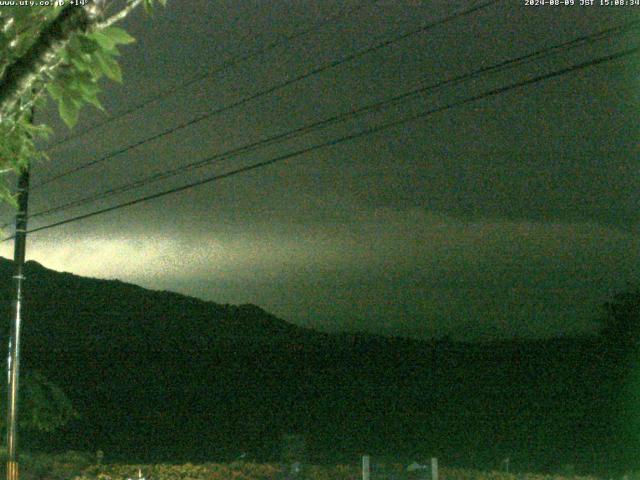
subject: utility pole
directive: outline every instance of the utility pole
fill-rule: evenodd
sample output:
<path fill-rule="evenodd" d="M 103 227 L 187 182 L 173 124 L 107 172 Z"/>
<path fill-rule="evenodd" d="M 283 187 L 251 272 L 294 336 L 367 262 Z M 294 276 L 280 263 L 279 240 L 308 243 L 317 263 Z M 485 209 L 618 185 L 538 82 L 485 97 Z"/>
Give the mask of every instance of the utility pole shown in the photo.
<path fill-rule="evenodd" d="M 7 480 L 18 480 L 19 476 L 17 449 L 17 433 L 18 399 L 20 348 L 20 330 L 22 315 L 22 307 L 24 271 L 26 244 L 27 217 L 29 178 L 29 167 L 27 166 L 21 172 L 19 177 L 17 197 L 18 209 L 15 220 L 14 253 L 14 273 L 13 278 L 15 291 L 10 332 L 7 369 L 8 373 L 7 427 Z"/>

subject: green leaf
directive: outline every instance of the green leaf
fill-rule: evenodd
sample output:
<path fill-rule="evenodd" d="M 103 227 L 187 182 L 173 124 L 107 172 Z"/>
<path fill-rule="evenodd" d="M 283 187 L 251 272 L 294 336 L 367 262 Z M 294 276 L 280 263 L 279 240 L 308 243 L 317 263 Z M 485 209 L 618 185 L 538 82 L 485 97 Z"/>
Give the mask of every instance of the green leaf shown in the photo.
<path fill-rule="evenodd" d="M 50 95 L 53 100 L 60 101 L 63 95 L 63 90 L 61 86 L 56 83 L 50 83 L 46 85 L 46 88 Z"/>
<path fill-rule="evenodd" d="M 97 31 L 90 34 L 89 37 L 97 42 L 102 49 L 108 51 L 114 48 L 116 44 L 115 40 L 111 38 L 111 37 L 104 33 L 106 29 L 102 31 Z"/>
<path fill-rule="evenodd" d="M 97 39 L 91 37 L 86 35 L 78 35 L 78 39 L 80 46 L 80 50 L 84 53 L 91 54 L 98 50 L 102 46 Z"/>
<path fill-rule="evenodd" d="M 71 129 L 76 125 L 78 119 L 79 113 L 79 107 L 69 97 L 65 96 L 59 101 L 59 113 L 61 117 L 67 126 Z"/>
<path fill-rule="evenodd" d="M 20 126 L 33 138 L 38 137 L 42 138 L 46 138 L 52 133 L 52 129 L 48 126 L 44 124 L 35 125 L 30 120 L 24 117 L 20 121 Z"/>
<path fill-rule="evenodd" d="M 100 65 L 98 61 L 95 53 L 92 55 L 90 55 L 81 59 L 75 59 L 71 61 L 80 70 L 89 74 L 93 81 L 98 81 L 104 74 Z M 80 64 L 81 65 L 77 65 L 76 62 Z"/>
<path fill-rule="evenodd" d="M 11 192 L 6 185 L 2 184 L 0 184 L 0 198 L 3 202 L 7 202 L 8 203 L 12 206 L 17 209 L 18 207 L 17 199 L 17 195 L 12 194 Z"/>
<path fill-rule="evenodd" d="M 98 33 L 101 33 L 110 39 L 116 44 L 129 44 L 135 42 L 135 38 L 128 34 L 126 31 L 118 27 L 112 26 L 104 29 Z"/>
<path fill-rule="evenodd" d="M 100 110 L 104 112 L 104 108 L 97 97 L 97 95 L 100 91 L 100 88 L 96 84 L 92 83 L 84 83 L 80 85 L 80 90 L 84 101 L 93 105 Z"/>
<path fill-rule="evenodd" d="M 69 63 L 70 59 L 69 49 L 67 48 L 63 48 L 59 53 L 59 55 L 61 59 L 64 63 Z"/>
<path fill-rule="evenodd" d="M 90 70 L 90 65 L 87 63 L 82 59 L 77 58 L 73 58 L 72 60 L 71 58 L 71 62 L 79 71 L 84 72 L 89 72 Z"/>
<path fill-rule="evenodd" d="M 108 53 L 102 51 L 98 51 L 95 53 L 96 59 L 99 65 L 104 74 L 111 79 L 120 83 L 122 82 L 122 73 L 119 65 L 116 60 L 111 57 Z"/>
<path fill-rule="evenodd" d="M 153 4 L 152 0 L 143 0 L 143 5 L 144 9 L 147 14 L 152 15 L 153 11 Z"/>

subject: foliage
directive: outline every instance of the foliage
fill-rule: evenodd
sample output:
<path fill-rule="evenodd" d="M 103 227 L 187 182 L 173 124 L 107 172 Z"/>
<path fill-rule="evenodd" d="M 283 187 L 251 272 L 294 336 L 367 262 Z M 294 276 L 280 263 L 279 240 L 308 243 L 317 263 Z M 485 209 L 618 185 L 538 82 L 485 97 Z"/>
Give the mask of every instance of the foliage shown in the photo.
<path fill-rule="evenodd" d="M 47 432 L 53 431 L 63 426 L 79 415 L 72 406 L 71 401 L 61 389 L 38 372 L 29 372 L 20 379 L 19 413 L 18 418 L 20 427 L 29 430 L 35 430 Z M 6 420 L 5 415 L 0 415 L 0 425 L 4 428 Z M 3 398 L 2 412 L 4 412 L 6 403 Z"/>
<path fill-rule="evenodd" d="M 563 475 L 547 475 L 531 473 L 523 473 L 515 474 L 497 471 L 482 471 L 467 469 L 452 469 L 444 468 L 440 470 L 440 477 L 444 480 L 565 480 L 572 479 L 595 480 L 594 477 L 573 475 L 561 476 Z"/>
<path fill-rule="evenodd" d="M 138 468 L 146 479 L 158 480 L 269 480 L 278 478 L 281 470 L 279 466 L 271 464 L 257 464 L 236 462 L 232 464 L 218 464 L 214 463 L 173 465 L 169 464 L 142 465 L 138 464 L 130 465 L 116 464 L 101 466 L 92 466 L 83 471 L 82 476 L 75 480 L 124 480 L 137 477 Z"/>
<path fill-rule="evenodd" d="M 169 465 L 165 464 L 151 465 L 124 465 L 92 466 L 84 470 L 81 475 L 73 480 L 125 480 L 129 478 L 135 479 L 139 468 L 145 479 L 162 480 L 278 480 L 283 478 L 283 469 L 280 465 L 268 464 L 238 463 L 230 464 L 210 464 L 194 465 L 189 463 L 182 465 Z M 440 468 L 439 473 L 441 480 L 552 480 L 577 479 L 590 480 L 594 477 L 566 476 L 554 476 L 534 474 L 520 474 L 516 475 L 496 471 L 488 472 L 464 469 Z M 306 468 L 304 476 L 306 480 L 358 480 L 361 476 L 360 466 L 354 465 L 317 466 L 313 465 Z M 403 474 L 403 467 L 396 464 L 395 468 L 401 479 Z M 377 480 L 373 474 L 372 479 Z"/>
<path fill-rule="evenodd" d="M 112 25 L 141 3 L 149 13 L 156 2 L 165 5 L 167 0 L 126 0 L 125 6 L 118 13 L 106 19 L 99 15 L 87 26 L 71 31 L 68 41 L 52 44 L 39 61 L 33 63 L 35 71 L 31 71 L 24 82 L 30 88 L 20 90 L 18 102 L 0 102 L 0 171 L 10 170 L 18 172 L 28 164 L 45 156 L 35 147 L 35 140 L 46 137 L 52 132 L 46 125 L 33 126 L 31 120 L 31 107 L 43 107 L 47 95 L 57 103 L 60 116 L 70 129 L 77 123 L 80 110 L 85 105 L 89 104 L 102 110 L 98 95 L 101 90 L 99 82 L 103 76 L 121 83 L 122 75 L 117 59 L 120 54 L 118 47 L 133 42 L 133 38 L 122 29 Z M 0 88 L 15 80 L 9 73 L 36 52 L 38 45 L 46 45 L 46 37 L 54 22 L 60 23 L 64 10 L 69 8 L 84 9 L 95 8 L 98 2 L 88 2 L 87 6 L 70 7 L 66 1 L 67 6 L 17 6 L 0 8 Z M 6 185 L 2 184 L 0 188 L 0 199 L 16 205 Z"/>
<path fill-rule="evenodd" d="M 601 320 L 601 328 L 600 332 L 603 339 L 620 354 L 626 355 L 636 348 L 640 342 L 640 289 L 637 288 L 616 294 L 611 302 L 607 302 L 604 306 L 605 313 Z"/>
<path fill-rule="evenodd" d="M 80 474 L 82 470 L 88 468 L 95 460 L 95 455 L 84 452 L 72 451 L 68 451 L 61 454 L 32 454 L 30 464 L 24 465 L 26 471 L 31 473 L 34 478 L 44 478 L 56 480 L 67 480 Z"/>
<path fill-rule="evenodd" d="M 37 480 L 41 479 L 54 480 L 67 480 L 79 475 L 83 470 L 88 468 L 94 460 L 95 456 L 83 452 L 71 451 L 60 454 L 52 454 L 21 452 L 20 457 L 20 477 L 29 480 Z M 0 471 L 6 464 L 7 457 L 6 448 L 0 448 Z M 4 475 L 3 471 L 0 472 Z"/>
<path fill-rule="evenodd" d="M 121 28 L 111 26 L 100 31 L 75 35 L 60 55 L 62 62 L 57 75 L 47 83 L 46 88 L 51 98 L 57 102 L 60 116 L 69 127 L 73 127 L 77 122 L 80 109 L 84 104 L 90 104 L 102 110 L 103 108 L 97 96 L 100 91 L 98 81 L 104 76 L 118 82 L 122 82 L 122 73 L 116 58 L 120 53 L 117 46 L 131 43 L 135 40 Z"/>

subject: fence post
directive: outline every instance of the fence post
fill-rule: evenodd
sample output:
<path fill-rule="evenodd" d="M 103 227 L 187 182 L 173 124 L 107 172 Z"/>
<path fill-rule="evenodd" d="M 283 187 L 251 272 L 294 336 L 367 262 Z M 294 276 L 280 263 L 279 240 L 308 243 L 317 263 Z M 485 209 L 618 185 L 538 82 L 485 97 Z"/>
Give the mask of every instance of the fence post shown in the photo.
<path fill-rule="evenodd" d="M 362 458 L 362 480 L 370 480 L 370 459 L 369 455 L 363 455 Z"/>
<path fill-rule="evenodd" d="M 432 457 L 431 460 L 431 480 L 438 480 L 438 462 L 436 457 Z"/>

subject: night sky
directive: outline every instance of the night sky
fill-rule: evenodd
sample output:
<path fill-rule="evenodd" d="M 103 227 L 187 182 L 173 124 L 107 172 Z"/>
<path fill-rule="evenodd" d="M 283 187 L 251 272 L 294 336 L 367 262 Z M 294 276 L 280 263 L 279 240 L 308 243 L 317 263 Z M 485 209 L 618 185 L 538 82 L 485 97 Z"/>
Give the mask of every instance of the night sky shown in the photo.
<path fill-rule="evenodd" d="M 639 57 L 635 55 L 575 72 L 438 113 L 413 122 L 149 202 L 33 234 L 28 240 L 28 257 L 53 269 L 102 278 L 115 278 L 150 288 L 176 291 L 221 303 L 253 303 L 293 323 L 325 330 L 359 330 L 424 338 L 445 336 L 468 340 L 502 337 L 542 337 L 592 332 L 601 303 L 639 278 L 640 230 L 638 221 Z M 74 167 L 378 42 L 477 4 L 469 1 L 193 0 L 170 2 L 150 19 L 138 10 L 123 25 L 139 41 L 122 49 L 123 84 L 108 84 L 102 97 L 109 116 L 158 95 L 232 59 L 324 21 L 325 26 L 178 91 L 165 99 L 51 150 L 51 161 L 35 164 L 31 176 L 34 184 Z M 515 0 L 504 1 L 408 38 L 180 130 L 32 191 L 30 209 L 32 213 L 313 122 L 423 85 L 427 85 L 639 18 L 640 7 L 532 7 Z M 36 227 L 263 160 L 550 71 L 638 45 L 638 29 L 503 72 L 483 76 L 356 119 L 94 203 L 30 221 Z M 52 106 L 37 117 L 56 126 L 54 142 L 70 134 Z M 86 108 L 75 130 L 87 129 L 107 116 Z M 11 257 L 11 245 L 4 242 L 0 254 Z"/>

